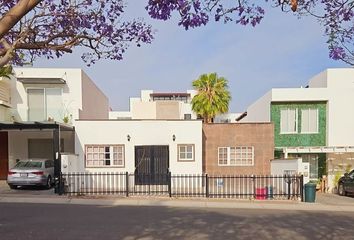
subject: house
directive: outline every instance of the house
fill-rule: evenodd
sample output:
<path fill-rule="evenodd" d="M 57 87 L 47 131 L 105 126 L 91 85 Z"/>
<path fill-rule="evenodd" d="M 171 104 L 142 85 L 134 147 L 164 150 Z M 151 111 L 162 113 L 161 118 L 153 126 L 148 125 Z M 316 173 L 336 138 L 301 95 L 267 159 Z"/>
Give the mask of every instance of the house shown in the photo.
<path fill-rule="evenodd" d="M 268 122 L 269 123 L 245 123 L 203 124 L 203 171 L 208 174 L 231 175 L 270 175 L 270 160 L 274 158 L 274 131 L 273 124 Z"/>
<path fill-rule="evenodd" d="M 284 88 L 280 89 L 274 88 L 267 93 L 248 107 L 247 112 L 241 122 L 259 122 L 270 121 L 274 123 L 274 133 L 275 157 L 301 157 L 303 161 L 310 163 L 310 179 L 316 180 L 325 174 L 328 174 L 329 184 L 333 186 L 335 176 L 342 173 L 347 170 L 354 167 L 354 121 L 354 108 L 351 106 L 354 101 L 354 69 L 350 68 L 345 68 L 341 69 L 328 69 L 309 80 L 308 85 L 304 88 Z"/>
<path fill-rule="evenodd" d="M 8 168 L 13 167 L 18 160 L 29 158 L 47 158 L 58 159 L 61 152 L 75 153 L 74 145 L 75 137 L 75 119 L 108 119 L 108 99 L 87 75 L 80 69 L 62 69 L 32 68 L 14 68 L 14 76 L 7 80 L 2 79 L 1 83 L 0 130 L 0 175 L 1 179 L 6 179 Z M 57 165 L 57 170 L 61 165 Z M 60 164 L 58 160 L 56 164 Z"/>
<path fill-rule="evenodd" d="M 173 174 L 193 174 L 202 173 L 202 122 L 198 120 L 110 120 L 78 120 L 75 125 L 76 137 L 76 144 L 75 149 L 81 164 L 78 168 L 80 171 L 95 172 L 126 172 L 140 174 L 165 174 L 170 171 Z"/>

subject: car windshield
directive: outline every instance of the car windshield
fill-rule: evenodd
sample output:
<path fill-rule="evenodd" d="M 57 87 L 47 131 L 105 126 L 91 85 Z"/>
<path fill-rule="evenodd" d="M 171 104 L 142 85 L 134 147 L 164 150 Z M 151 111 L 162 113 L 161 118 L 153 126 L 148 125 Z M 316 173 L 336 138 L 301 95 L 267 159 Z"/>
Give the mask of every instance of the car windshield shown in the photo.
<path fill-rule="evenodd" d="M 17 168 L 41 168 L 42 166 L 42 162 L 38 161 L 22 161 L 18 162 L 15 166 Z"/>

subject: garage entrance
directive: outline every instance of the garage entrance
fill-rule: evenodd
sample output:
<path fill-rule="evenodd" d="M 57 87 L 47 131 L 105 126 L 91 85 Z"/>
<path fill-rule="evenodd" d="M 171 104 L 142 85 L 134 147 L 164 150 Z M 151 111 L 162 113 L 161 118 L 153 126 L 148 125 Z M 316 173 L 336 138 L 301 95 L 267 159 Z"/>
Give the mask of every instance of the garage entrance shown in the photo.
<path fill-rule="evenodd" d="M 16 163 L 18 161 L 22 159 L 35 158 L 42 158 L 53 159 L 54 161 L 55 178 L 59 179 L 61 168 L 61 152 L 74 153 L 75 151 L 74 147 L 75 137 L 75 130 L 73 126 L 57 122 L 46 121 L 44 122 L 0 122 L 0 162 L 1 178 L 7 178 L 7 169 L 13 167 Z"/>

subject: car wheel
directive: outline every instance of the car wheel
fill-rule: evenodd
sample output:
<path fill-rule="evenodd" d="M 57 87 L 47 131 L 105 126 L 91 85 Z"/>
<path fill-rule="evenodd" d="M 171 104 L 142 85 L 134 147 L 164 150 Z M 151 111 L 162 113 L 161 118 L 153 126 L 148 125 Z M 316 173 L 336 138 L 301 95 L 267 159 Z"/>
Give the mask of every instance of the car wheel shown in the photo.
<path fill-rule="evenodd" d="M 48 176 L 47 181 L 46 188 L 49 189 L 52 187 L 52 180 L 51 176 Z"/>
<path fill-rule="evenodd" d="M 10 189 L 17 189 L 17 185 L 9 185 Z"/>
<path fill-rule="evenodd" d="M 338 186 L 338 194 L 342 196 L 346 196 L 346 191 L 345 193 L 344 187 L 342 183 L 341 182 Z"/>

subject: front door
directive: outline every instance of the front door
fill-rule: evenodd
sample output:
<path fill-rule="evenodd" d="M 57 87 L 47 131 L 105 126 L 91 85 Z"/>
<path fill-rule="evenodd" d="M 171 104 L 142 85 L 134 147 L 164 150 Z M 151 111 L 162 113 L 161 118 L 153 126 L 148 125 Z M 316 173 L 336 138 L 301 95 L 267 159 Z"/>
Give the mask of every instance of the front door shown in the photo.
<path fill-rule="evenodd" d="M 0 130 L 0 180 L 5 180 L 7 179 L 8 169 L 8 133 L 6 132 L 1 132 Z"/>
<path fill-rule="evenodd" d="M 166 185 L 168 182 L 169 158 L 169 146 L 135 146 L 135 184 L 145 184 L 162 185 Z"/>

